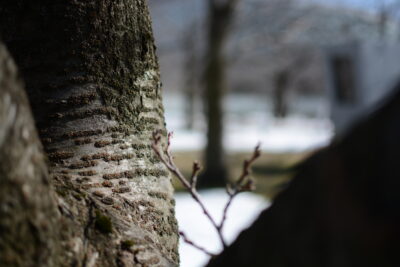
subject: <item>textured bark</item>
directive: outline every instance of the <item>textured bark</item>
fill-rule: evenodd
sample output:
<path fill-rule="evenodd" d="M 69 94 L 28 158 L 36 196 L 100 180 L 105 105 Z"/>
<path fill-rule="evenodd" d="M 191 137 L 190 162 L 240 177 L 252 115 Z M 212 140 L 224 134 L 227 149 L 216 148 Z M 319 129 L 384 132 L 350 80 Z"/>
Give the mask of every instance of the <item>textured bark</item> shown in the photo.
<path fill-rule="evenodd" d="M 397 86 L 396 92 L 392 100 L 380 110 L 355 127 L 346 137 L 314 155 L 299 167 L 298 173 L 287 189 L 278 196 L 271 208 L 263 212 L 254 224 L 247 230 L 240 234 L 237 240 L 217 258 L 211 262 L 208 266 L 248 266 L 295 267 L 325 266 L 329 267 L 380 266 L 390 267 L 399 266 L 400 260 L 398 256 L 400 233 L 399 227 L 400 223 L 400 174 L 398 166 L 400 155 L 400 86 Z"/>
<path fill-rule="evenodd" d="M 206 163 L 206 170 L 199 181 L 201 185 L 210 186 L 224 186 L 226 182 L 226 178 L 227 174 L 226 165 L 224 161 L 223 138 L 223 108 L 222 103 L 225 90 L 225 58 L 223 53 L 223 49 L 226 42 L 233 17 L 237 0 L 228 0 L 224 2 L 213 0 L 209 0 L 209 23 L 207 53 L 207 63 L 205 73 L 205 95 L 207 122 L 207 142 L 205 159 Z"/>
<path fill-rule="evenodd" d="M 48 172 L 43 152 L 34 124 L 27 98 L 17 74 L 16 67 L 4 46 L 0 43 L 0 266 L 56 266 L 59 262 L 59 254 L 61 250 L 58 222 L 60 217 L 55 204 L 55 197 L 51 195 Z"/>
<path fill-rule="evenodd" d="M 178 237 L 174 209 L 173 193 L 169 174 L 153 153 L 150 144 L 151 133 L 157 129 L 165 129 L 159 79 L 159 73 L 150 21 L 146 4 L 143 0 L 120 0 L 116 1 L 96 0 L 86 1 L 44 0 L 37 1 L 21 0 L 5 0 L 0 6 L 0 26 L 1 34 L 22 71 L 41 139 L 50 162 L 50 174 L 59 199 L 61 213 L 70 226 L 64 232 L 65 248 L 68 259 L 64 261 L 65 265 L 89 266 L 157 266 L 177 265 L 179 261 L 177 251 Z"/>

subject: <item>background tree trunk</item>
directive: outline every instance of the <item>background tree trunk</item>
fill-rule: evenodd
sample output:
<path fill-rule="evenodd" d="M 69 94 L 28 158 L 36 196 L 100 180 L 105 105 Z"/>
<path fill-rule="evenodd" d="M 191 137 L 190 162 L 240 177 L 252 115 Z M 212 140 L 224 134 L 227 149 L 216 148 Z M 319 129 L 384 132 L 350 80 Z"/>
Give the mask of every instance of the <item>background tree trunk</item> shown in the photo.
<path fill-rule="evenodd" d="M 209 22 L 207 52 L 206 56 L 207 60 L 205 74 L 205 100 L 207 123 L 207 141 L 205 157 L 206 169 L 199 179 L 199 186 L 225 186 L 227 175 L 226 165 L 224 161 L 223 138 L 223 98 L 225 90 L 225 58 L 223 52 L 224 46 L 228 35 L 237 1 L 233 0 L 221 1 L 209 0 Z"/>
<path fill-rule="evenodd" d="M 274 110 L 273 108 L 274 116 L 277 118 L 284 118 L 287 116 L 288 110 L 287 96 L 290 76 L 289 71 L 285 70 L 283 70 L 276 73 L 274 78 L 273 100 L 273 104 Z"/>
<path fill-rule="evenodd" d="M 183 84 L 185 100 L 185 128 L 189 130 L 193 130 L 195 126 L 196 101 L 196 97 L 198 89 L 198 77 L 199 65 L 197 53 L 198 51 L 197 46 L 196 33 L 197 27 L 197 23 L 193 22 L 190 26 L 186 31 L 182 40 L 183 44 L 184 54 L 184 82 Z"/>
<path fill-rule="evenodd" d="M 173 191 L 168 173 L 152 151 L 150 138 L 153 131 L 159 128 L 165 130 L 159 78 L 159 69 L 155 54 L 155 48 L 147 6 L 144 0 L 118 0 L 114 1 L 98 0 L 85 1 L 43 0 L 38 1 L 18 0 L 5 0 L 0 7 L 0 26 L 1 34 L 22 70 L 39 132 L 50 162 L 50 174 L 59 198 L 59 208 L 69 227 L 63 231 L 67 257 L 64 265 L 91 266 L 139 266 L 158 265 L 162 266 L 177 265 L 179 260 L 177 251 L 178 237 L 174 210 Z"/>

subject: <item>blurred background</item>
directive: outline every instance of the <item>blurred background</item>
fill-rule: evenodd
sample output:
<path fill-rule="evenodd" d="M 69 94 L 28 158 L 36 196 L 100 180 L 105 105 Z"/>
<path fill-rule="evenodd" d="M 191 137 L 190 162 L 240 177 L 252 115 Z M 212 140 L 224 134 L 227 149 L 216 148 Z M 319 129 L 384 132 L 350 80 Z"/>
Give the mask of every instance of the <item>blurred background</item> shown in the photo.
<path fill-rule="evenodd" d="M 149 0 L 157 51 L 161 68 L 165 112 L 168 130 L 174 132 L 172 147 L 177 164 L 185 174 L 190 175 L 193 160 L 199 159 L 206 166 L 199 183 L 202 188 L 222 187 L 226 180 L 234 179 L 240 175 L 243 160 L 249 156 L 257 143 L 261 141 L 263 154 L 252 168 L 257 187 L 255 194 L 244 194 L 231 210 L 231 226 L 227 226 L 227 238 L 232 241 L 239 231 L 251 223 L 257 215 L 290 180 L 296 165 L 312 153 L 330 143 L 333 138 L 338 138 L 349 130 L 354 122 L 370 113 L 400 79 L 400 19 L 400 0 Z M 215 251 L 222 249 L 207 236 L 214 231 L 206 228 L 207 222 L 199 223 L 203 216 L 187 195 L 179 192 L 181 188 L 175 181 L 177 192 L 177 215 L 180 226 L 190 238 Z M 201 252 L 182 244 L 181 249 L 182 266 L 201 266 L 208 260 Z M 225 200 L 224 189 L 203 190 L 204 199 L 217 217 Z M 244 221 L 232 219 L 238 217 L 247 217 Z"/>

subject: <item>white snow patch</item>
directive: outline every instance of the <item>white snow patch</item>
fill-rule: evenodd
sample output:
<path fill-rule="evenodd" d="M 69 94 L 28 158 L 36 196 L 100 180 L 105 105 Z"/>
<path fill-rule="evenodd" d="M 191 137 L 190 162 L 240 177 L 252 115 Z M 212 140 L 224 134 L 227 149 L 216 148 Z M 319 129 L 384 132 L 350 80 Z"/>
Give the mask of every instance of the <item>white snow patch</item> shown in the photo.
<path fill-rule="evenodd" d="M 253 123 L 247 124 L 233 121 L 226 126 L 224 141 L 224 146 L 226 150 L 230 152 L 247 151 L 253 150 L 257 143 L 261 142 L 261 150 L 269 152 L 298 152 L 316 149 L 321 147 L 328 146 L 333 136 L 333 128 L 330 120 L 318 119 L 314 119 L 298 116 L 293 116 L 286 119 L 278 121 L 272 119 L 269 123 L 259 124 Z M 187 151 L 200 150 L 204 149 L 206 142 L 206 131 L 198 130 L 191 131 L 179 129 L 174 131 L 174 137 L 172 141 L 172 151 Z"/>
<path fill-rule="evenodd" d="M 305 111 L 302 113 L 293 113 L 284 119 L 278 120 L 273 117 L 271 112 L 268 108 L 270 106 L 264 98 L 252 95 L 234 95 L 226 98 L 225 104 L 224 129 L 224 147 L 228 152 L 245 151 L 252 151 L 258 142 L 262 143 L 261 150 L 269 152 L 298 152 L 316 149 L 328 145 L 333 137 L 334 132 L 333 125 L 328 117 L 325 103 L 321 100 L 299 100 L 297 104 L 299 110 L 310 110 L 315 112 L 314 116 L 307 116 Z M 185 115 L 184 100 L 182 95 L 173 94 L 171 95 L 165 95 L 165 113 L 168 131 L 174 131 L 174 137 L 172 141 L 172 150 L 179 151 L 184 151 L 203 150 L 206 144 L 206 122 L 202 110 L 197 111 L 193 119 L 195 128 L 192 130 L 185 129 Z"/>
<path fill-rule="evenodd" d="M 178 193 L 175 195 L 176 203 L 176 214 L 180 230 L 184 232 L 190 240 L 214 253 L 219 253 L 222 248 L 216 232 L 201 210 L 199 206 L 191 197 L 188 193 Z M 261 211 L 269 206 L 269 202 L 262 197 L 253 193 L 242 193 L 235 198 L 228 212 L 227 219 L 223 231 L 224 237 L 230 245 L 240 232 L 251 225 L 252 222 L 257 218 Z M 213 217 L 219 222 L 222 216 L 222 211 L 228 198 L 224 189 L 213 189 L 200 192 L 203 201 Z M 209 261 L 209 256 L 187 244 L 180 238 L 180 249 L 181 267 L 198 267 L 203 266 Z"/>

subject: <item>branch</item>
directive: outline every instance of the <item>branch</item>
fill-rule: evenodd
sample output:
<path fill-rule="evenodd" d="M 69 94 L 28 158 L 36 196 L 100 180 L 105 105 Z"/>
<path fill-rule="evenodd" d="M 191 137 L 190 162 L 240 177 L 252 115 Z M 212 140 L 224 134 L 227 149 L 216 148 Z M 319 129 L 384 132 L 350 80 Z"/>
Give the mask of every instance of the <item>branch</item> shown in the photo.
<path fill-rule="evenodd" d="M 191 195 L 193 199 L 197 202 L 200 207 L 205 215 L 211 223 L 216 230 L 220 240 L 224 248 L 227 247 L 226 243 L 220 231 L 218 231 L 218 225 L 205 206 L 201 200 L 199 195 L 195 187 L 192 187 L 191 183 L 185 178 L 173 161 L 172 156 L 170 152 L 170 140 L 173 134 L 168 133 L 167 146 L 165 150 L 166 157 L 162 154 L 159 146 L 161 139 L 161 135 L 160 131 L 155 131 L 153 134 L 153 142 L 152 147 L 155 152 L 160 159 L 165 165 L 177 178 L 188 191 Z M 194 172 L 193 177 L 197 177 Z M 193 167 L 193 171 L 197 168 Z"/>
<path fill-rule="evenodd" d="M 182 237 L 186 243 L 198 249 L 199 250 L 200 250 L 206 254 L 212 257 L 216 256 L 216 254 L 210 252 L 204 248 L 194 243 L 194 242 L 187 238 L 187 237 L 184 232 L 180 231 L 179 233 Z"/>
<path fill-rule="evenodd" d="M 255 189 L 254 182 L 249 176 L 251 172 L 251 167 L 257 158 L 261 156 L 260 146 L 260 142 L 255 148 L 251 158 L 249 160 L 245 160 L 243 166 L 242 172 L 239 178 L 234 185 L 233 188 L 231 186 L 227 185 L 226 191 L 229 196 L 229 198 L 224 208 L 223 212 L 223 216 L 220 223 L 219 227 L 219 231 L 223 232 L 222 231 L 225 222 L 227 217 L 227 213 L 230 206 L 233 200 L 239 193 L 247 191 L 252 191 Z"/>
<path fill-rule="evenodd" d="M 188 191 L 192 197 L 198 204 L 207 218 L 211 223 L 217 233 L 221 243 L 224 249 L 228 246 L 223 236 L 222 231 L 227 215 L 228 210 L 233 200 L 239 193 L 254 190 L 254 181 L 249 177 L 251 167 L 254 162 L 260 155 L 260 144 L 257 145 L 250 159 L 244 161 L 242 173 L 237 181 L 232 185 L 227 185 L 227 192 L 229 198 L 224 208 L 221 222 L 218 224 L 207 209 L 201 199 L 196 189 L 198 175 L 202 168 L 200 164 L 196 161 L 193 163 L 192 174 L 190 180 L 186 179 L 174 162 L 173 157 L 170 151 L 170 148 L 172 133 L 168 133 L 167 142 L 166 147 L 162 154 L 161 143 L 161 139 L 162 135 L 160 130 L 153 133 L 152 147 L 155 153 L 164 164 L 174 175 Z M 184 233 L 180 231 L 180 234 L 183 238 L 185 242 L 211 256 L 215 256 L 215 254 L 209 252 L 201 246 L 197 245 L 192 241 L 188 239 Z"/>

